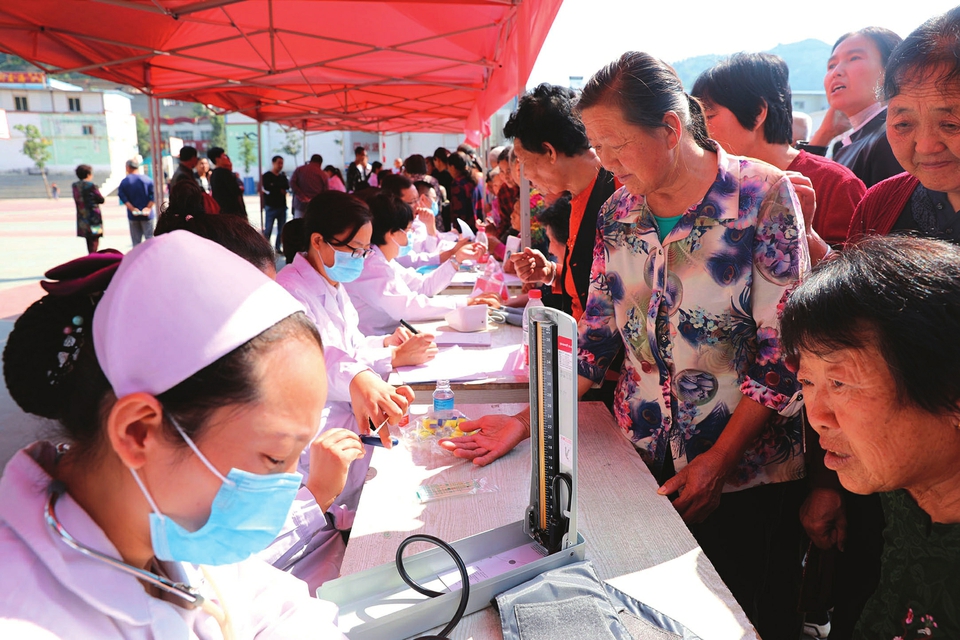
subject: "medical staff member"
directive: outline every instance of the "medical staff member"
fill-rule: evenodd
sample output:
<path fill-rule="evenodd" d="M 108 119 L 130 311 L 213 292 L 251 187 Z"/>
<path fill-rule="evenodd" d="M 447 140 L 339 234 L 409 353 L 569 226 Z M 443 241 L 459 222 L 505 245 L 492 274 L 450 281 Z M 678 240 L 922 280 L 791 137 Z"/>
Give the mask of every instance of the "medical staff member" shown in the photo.
<path fill-rule="evenodd" d="M 125 638 L 343 638 L 334 625 L 336 607 L 310 597 L 305 584 L 250 556 L 269 544 L 284 522 L 302 478 L 294 472 L 301 452 L 315 436 L 326 395 L 321 342 L 300 304 L 253 266 L 212 242 L 181 230 L 139 244 L 124 258 L 103 296 L 99 296 L 117 261 L 95 255 L 93 261 L 75 261 L 47 275 L 63 279 L 19 318 L 4 351 L 4 376 L 12 397 L 25 411 L 57 420 L 63 433 L 57 442 L 39 441 L 20 451 L 7 465 L 0 486 L 0 637 Z M 144 339 L 143 318 L 152 319 L 150 339 Z"/>
<path fill-rule="evenodd" d="M 395 388 L 382 380 L 393 367 L 421 363 L 433 358 L 438 351 L 431 334 L 414 335 L 404 329 L 398 329 L 389 335 L 364 336 L 357 329 L 357 314 L 344 285 L 359 276 L 370 247 L 372 228 L 370 211 L 366 204 L 354 195 L 329 190 L 312 199 L 303 218 L 307 251 L 296 255 L 293 262 L 279 272 L 277 282 L 305 306 L 309 317 L 316 324 L 324 343 L 329 394 L 321 422 L 321 433 L 338 429 L 367 432 L 368 416 L 378 425 L 386 419 L 396 423 L 405 413 L 414 393 L 408 386 Z M 345 548 L 341 532 L 351 528 L 372 452 L 368 445 L 367 455 L 351 464 L 341 493 L 326 500 L 314 500 L 318 492 L 307 493 L 296 500 L 294 513 L 298 514 L 261 557 L 305 580 L 313 589 L 329 579 L 337 577 Z M 313 477 L 314 457 L 304 454 L 300 471 L 306 476 Z M 385 428 L 380 432 L 385 444 L 389 444 L 389 430 Z"/>
<path fill-rule="evenodd" d="M 454 256 L 426 276 L 397 264 L 396 258 L 409 252 L 412 246 L 411 229 L 413 214 L 410 206 L 392 194 L 381 191 L 366 198 L 373 217 L 372 236 L 373 248 L 358 278 L 345 284 L 359 315 L 359 330 L 365 334 L 383 334 L 397 327 L 401 319 L 412 322 L 440 319 L 448 312 L 466 304 L 494 303 L 493 299 L 486 295 L 468 300 L 462 296 L 433 297 L 449 285 L 461 265 Z"/>

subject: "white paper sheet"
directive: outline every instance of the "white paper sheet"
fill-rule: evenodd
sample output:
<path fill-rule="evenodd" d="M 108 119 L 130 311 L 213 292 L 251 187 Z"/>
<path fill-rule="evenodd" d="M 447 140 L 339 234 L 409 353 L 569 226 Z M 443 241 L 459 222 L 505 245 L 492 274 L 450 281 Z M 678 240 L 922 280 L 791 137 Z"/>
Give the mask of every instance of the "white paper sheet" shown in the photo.
<path fill-rule="evenodd" d="M 457 221 L 460 227 L 461 231 L 463 235 L 471 240 L 475 240 L 476 236 L 472 229 L 470 227 L 463 219 L 457 218 Z"/>
<path fill-rule="evenodd" d="M 456 332 L 457 331 L 439 331 L 435 332 L 435 343 L 439 346 L 450 346 L 455 345 L 475 347 L 491 346 L 492 342 L 492 334 L 487 331 L 482 331 L 467 333 Z"/>
<path fill-rule="evenodd" d="M 456 380 L 475 380 L 519 373 L 515 368 L 518 362 L 519 345 L 473 350 L 466 352 L 458 346 L 441 349 L 435 359 L 421 365 L 396 368 L 403 383 L 408 384 L 431 382 L 441 379 Z"/>

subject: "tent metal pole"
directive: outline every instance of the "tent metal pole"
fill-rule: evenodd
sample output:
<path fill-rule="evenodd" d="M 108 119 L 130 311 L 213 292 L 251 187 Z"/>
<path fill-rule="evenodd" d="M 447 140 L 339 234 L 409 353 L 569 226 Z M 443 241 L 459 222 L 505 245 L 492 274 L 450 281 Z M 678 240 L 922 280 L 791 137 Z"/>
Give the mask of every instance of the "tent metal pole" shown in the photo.
<path fill-rule="evenodd" d="M 257 135 L 258 157 L 258 171 L 256 183 L 259 200 L 261 231 L 265 228 L 265 220 L 264 205 L 261 181 L 263 176 L 262 137 L 262 123 L 259 119 L 257 122 Z"/>
<path fill-rule="evenodd" d="M 155 196 L 158 203 L 158 208 L 163 203 L 166 197 L 164 174 L 163 175 L 162 138 L 162 134 L 160 128 L 160 101 L 151 94 L 149 99 L 152 107 L 151 124 L 151 136 L 154 146 L 153 153 Z"/>

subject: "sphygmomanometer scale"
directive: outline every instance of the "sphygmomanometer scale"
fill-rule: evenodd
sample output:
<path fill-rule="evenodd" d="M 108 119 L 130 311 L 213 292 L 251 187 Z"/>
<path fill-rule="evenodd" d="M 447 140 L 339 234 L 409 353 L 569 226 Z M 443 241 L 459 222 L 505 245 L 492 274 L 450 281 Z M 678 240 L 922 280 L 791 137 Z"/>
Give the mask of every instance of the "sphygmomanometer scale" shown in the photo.
<path fill-rule="evenodd" d="M 495 596 L 549 570 L 584 559 L 585 540 L 577 531 L 577 378 L 576 374 L 577 328 L 572 317 L 551 308 L 530 308 L 529 337 L 532 472 L 530 503 L 522 520 L 451 543 L 468 567 L 482 565 L 485 560 L 539 543 L 545 556 L 481 581 L 471 583 L 466 615 L 490 605 Z M 460 600 L 459 588 L 431 599 L 414 591 L 403 582 L 393 562 L 326 582 L 318 591 L 318 597 L 336 603 L 340 609 L 340 629 L 352 640 L 375 640 L 410 637 L 449 622 Z M 438 583 L 438 577 L 455 572 L 451 559 L 442 549 L 435 548 L 405 557 L 404 565 L 409 576 L 424 586 Z"/>

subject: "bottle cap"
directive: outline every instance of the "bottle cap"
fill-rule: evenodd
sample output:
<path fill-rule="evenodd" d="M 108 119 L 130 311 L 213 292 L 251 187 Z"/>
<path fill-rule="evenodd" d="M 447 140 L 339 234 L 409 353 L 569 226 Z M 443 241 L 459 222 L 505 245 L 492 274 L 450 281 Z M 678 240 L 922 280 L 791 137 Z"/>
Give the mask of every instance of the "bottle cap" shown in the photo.
<path fill-rule="evenodd" d="M 536 289 L 531 289 L 528 293 L 528 297 L 532 299 L 542 299 L 542 291 L 538 288 L 534 288 Z"/>

